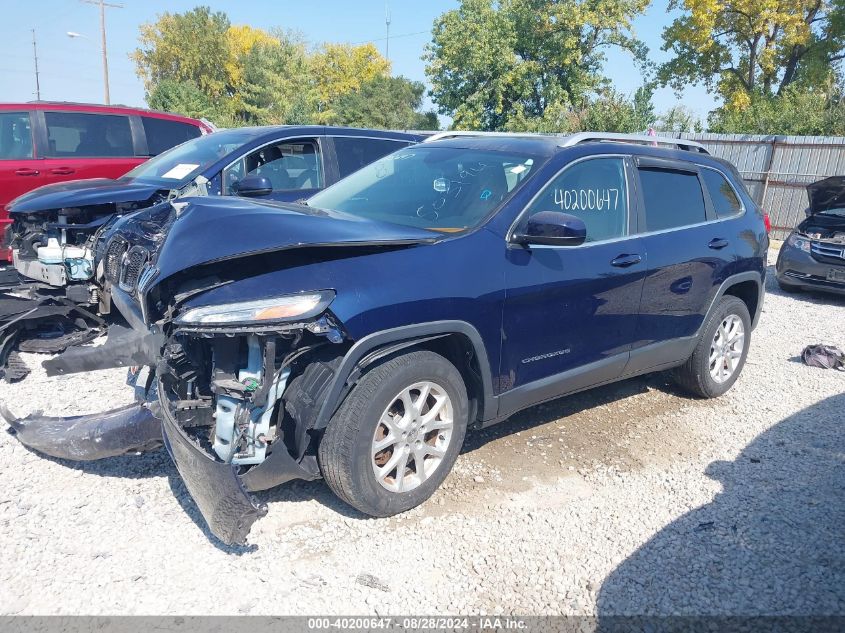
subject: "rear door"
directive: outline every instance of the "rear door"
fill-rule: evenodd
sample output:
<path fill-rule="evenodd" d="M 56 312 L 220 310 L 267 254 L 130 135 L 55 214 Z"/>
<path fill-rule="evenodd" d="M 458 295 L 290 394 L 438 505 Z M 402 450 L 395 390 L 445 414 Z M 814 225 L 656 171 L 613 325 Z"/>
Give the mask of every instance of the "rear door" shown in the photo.
<path fill-rule="evenodd" d="M 96 113 L 51 109 L 37 112 L 40 119 L 40 144 L 45 184 L 70 180 L 97 178 L 118 178 L 145 159 L 136 155 L 131 121 L 129 115 Z"/>
<path fill-rule="evenodd" d="M 680 360 L 689 346 L 672 344 L 696 335 L 708 309 L 713 288 L 720 283 L 731 260 L 730 240 L 736 237 L 724 234 L 725 224 L 718 222 L 702 181 L 701 168 L 692 163 L 639 156 L 636 160 L 639 188 L 641 193 L 640 226 L 644 227 L 642 236 L 648 255 L 648 269 L 637 325 L 637 345 L 648 352 L 633 355 L 626 372 L 633 372 Z M 670 358 L 675 349 L 679 358 Z"/>
<path fill-rule="evenodd" d="M 414 142 L 406 140 L 357 136 L 334 135 L 329 137 L 333 150 L 337 173 L 330 173 L 328 184 L 332 184 L 382 157 L 411 145 Z"/>
<path fill-rule="evenodd" d="M 272 185 L 272 192 L 261 198 L 286 202 L 290 202 L 309 197 L 325 186 L 324 147 L 325 137 L 315 136 L 275 141 L 253 150 L 235 161 L 223 170 L 223 195 L 236 195 L 232 185 L 247 176 L 255 176 L 266 177 Z"/>

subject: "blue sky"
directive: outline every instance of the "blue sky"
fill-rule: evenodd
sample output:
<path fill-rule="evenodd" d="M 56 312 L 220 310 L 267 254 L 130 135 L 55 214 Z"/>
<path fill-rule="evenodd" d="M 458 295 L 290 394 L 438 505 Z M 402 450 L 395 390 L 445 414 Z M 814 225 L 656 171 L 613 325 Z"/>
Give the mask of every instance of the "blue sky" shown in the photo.
<path fill-rule="evenodd" d="M 99 46 L 99 14 L 96 6 L 75 0 L 31 0 L 27 2 L 6 1 L 0 35 L 0 101 L 26 101 L 36 98 L 32 55 L 31 28 L 36 28 L 42 99 L 92 102 L 102 101 L 102 73 Z M 112 103 L 144 105 L 143 88 L 127 55 L 137 46 L 138 25 L 154 20 L 163 11 L 182 12 L 202 3 L 227 13 L 233 23 L 265 28 L 279 26 L 300 31 L 310 42 L 335 41 L 358 43 L 373 41 L 384 53 L 385 5 L 384 0 L 313 0 L 306 2 L 287 0 L 242 0 L 238 2 L 183 0 L 119 0 L 125 8 L 107 10 L 109 66 Z M 391 30 L 390 55 L 394 73 L 424 82 L 424 63 L 420 58 L 429 39 L 432 21 L 441 13 L 458 5 L 457 0 L 391 1 Z M 660 49 L 662 29 L 673 19 L 667 11 L 667 0 L 655 0 L 648 12 L 635 22 L 636 33 L 649 46 L 653 60 L 660 63 L 666 56 Z M 609 56 L 605 71 L 619 90 L 630 94 L 641 84 L 642 78 L 628 55 L 613 51 Z M 702 117 L 715 105 L 711 96 L 698 86 L 687 90 L 680 101 Z M 656 93 L 655 102 L 658 113 L 679 102 L 669 89 Z M 86 37 L 71 39 L 65 34 L 70 30 Z"/>

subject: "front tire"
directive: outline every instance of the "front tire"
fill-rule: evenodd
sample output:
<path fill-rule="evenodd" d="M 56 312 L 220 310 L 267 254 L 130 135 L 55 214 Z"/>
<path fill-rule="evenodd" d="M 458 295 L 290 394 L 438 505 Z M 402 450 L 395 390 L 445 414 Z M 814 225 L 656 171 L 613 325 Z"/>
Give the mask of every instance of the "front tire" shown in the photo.
<path fill-rule="evenodd" d="M 699 340 L 693 353 L 685 364 L 673 371 L 673 378 L 681 387 L 693 394 L 705 398 L 714 398 L 722 395 L 730 389 L 738 378 L 744 366 L 749 348 L 751 331 L 751 320 L 746 304 L 737 297 L 723 296 L 702 329 Z"/>
<path fill-rule="evenodd" d="M 465 385 L 458 370 L 445 358 L 432 352 L 421 350 L 395 357 L 373 368 L 362 377 L 328 424 L 318 449 L 318 458 L 325 480 L 336 495 L 353 507 L 370 516 L 384 517 L 407 511 L 428 499 L 449 473 L 462 446 L 468 422 L 468 400 Z"/>

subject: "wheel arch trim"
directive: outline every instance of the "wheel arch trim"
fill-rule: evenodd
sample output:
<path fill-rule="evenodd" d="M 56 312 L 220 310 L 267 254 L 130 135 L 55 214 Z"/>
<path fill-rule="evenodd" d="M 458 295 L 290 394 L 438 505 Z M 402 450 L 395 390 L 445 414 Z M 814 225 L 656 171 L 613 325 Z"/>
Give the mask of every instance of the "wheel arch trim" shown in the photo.
<path fill-rule="evenodd" d="M 326 397 L 320 409 L 314 424 L 315 429 L 325 428 L 349 391 L 349 380 L 356 377 L 361 368 L 387 355 L 423 342 L 455 334 L 464 335 L 470 342 L 478 361 L 482 382 L 482 397 L 484 418 L 495 417 L 497 410 L 497 404 L 493 395 L 491 370 L 487 353 L 483 340 L 477 329 L 467 322 L 454 320 L 439 321 L 402 326 L 372 333 L 360 339 L 347 351 L 334 375 Z"/>

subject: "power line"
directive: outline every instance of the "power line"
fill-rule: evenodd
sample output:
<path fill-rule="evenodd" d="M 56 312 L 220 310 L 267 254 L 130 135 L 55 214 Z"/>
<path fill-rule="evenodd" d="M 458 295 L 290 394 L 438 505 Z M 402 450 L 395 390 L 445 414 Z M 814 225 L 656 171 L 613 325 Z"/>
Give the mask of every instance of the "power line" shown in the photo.
<path fill-rule="evenodd" d="M 395 39 L 425 34 L 430 34 L 430 31 L 418 31 L 420 32 L 407 33 L 396 35 L 389 36 L 389 40 L 390 39 Z M 357 42 L 353 42 L 351 45 L 355 46 L 369 43 L 385 41 L 388 39 L 386 36 L 381 38 L 373 38 L 366 40 Z"/>

